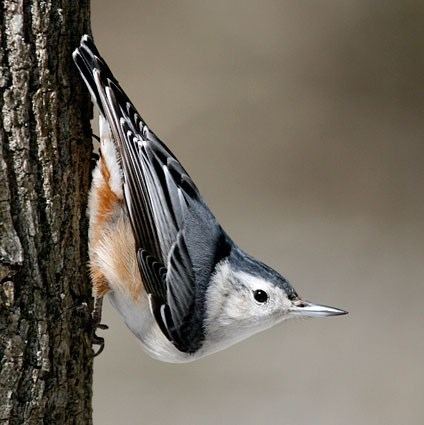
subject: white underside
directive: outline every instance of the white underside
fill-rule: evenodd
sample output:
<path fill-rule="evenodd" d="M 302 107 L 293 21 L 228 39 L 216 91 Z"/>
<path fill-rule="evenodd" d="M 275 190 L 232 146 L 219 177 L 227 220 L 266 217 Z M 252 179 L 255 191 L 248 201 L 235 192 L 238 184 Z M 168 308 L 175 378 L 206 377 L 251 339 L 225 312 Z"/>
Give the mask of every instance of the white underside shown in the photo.
<path fill-rule="evenodd" d="M 144 350 L 152 357 L 165 362 L 176 363 L 188 362 L 197 359 L 199 355 L 192 355 L 184 353 L 178 350 L 164 335 L 157 324 L 152 314 L 147 296 L 144 294 L 138 302 L 128 298 L 125 294 L 120 293 L 116 291 L 111 291 L 107 296 L 114 307 L 122 316 L 127 326 L 139 340 Z"/>

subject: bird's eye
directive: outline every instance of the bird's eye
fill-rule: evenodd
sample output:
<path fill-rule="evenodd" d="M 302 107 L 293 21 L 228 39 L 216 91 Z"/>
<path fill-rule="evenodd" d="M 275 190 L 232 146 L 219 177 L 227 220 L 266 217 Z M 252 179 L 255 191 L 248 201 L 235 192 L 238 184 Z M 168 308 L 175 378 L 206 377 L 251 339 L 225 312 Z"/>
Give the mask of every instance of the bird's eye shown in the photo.
<path fill-rule="evenodd" d="M 261 290 L 255 290 L 253 293 L 255 300 L 261 303 L 265 303 L 268 299 L 268 295 L 265 291 Z"/>

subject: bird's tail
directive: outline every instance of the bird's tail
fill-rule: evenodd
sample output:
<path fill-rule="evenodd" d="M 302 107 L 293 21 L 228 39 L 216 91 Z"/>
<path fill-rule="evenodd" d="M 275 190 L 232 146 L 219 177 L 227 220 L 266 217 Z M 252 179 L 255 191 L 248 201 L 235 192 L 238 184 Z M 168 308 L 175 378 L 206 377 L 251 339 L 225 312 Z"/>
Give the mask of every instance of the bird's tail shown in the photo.
<path fill-rule="evenodd" d="M 158 144 L 166 151 L 169 156 L 175 158 L 171 151 L 164 145 L 150 128 L 146 124 L 114 76 L 103 58 L 102 58 L 91 37 L 87 35 L 83 35 L 81 39 L 80 45 L 73 53 L 73 59 L 91 95 L 93 101 L 109 125 L 114 142 L 117 144 L 121 157 L 126 155 L 128 150 L 128 143 L 125 143 L 126 138 L 125 127 L 128 127 L 132 134 L 137 134 L 143 139 L 148 138 Z"/>
<path fill-rule="evenodd" d="M 149 132 L 149 137 L 159 144 L 173 157 L 173 155 L 165 145 L 161 142 L 150 128 L 146 124 L 112 73 L 104 59 L 102 58 L 91 37 L 87 35 L 83 35 L 81 39 L 80 45 L 73 53 L 73 59 L 91 95 L 93 101 L 97 106 L 100 112 L 106 120 L 110 127 L 114 141 L 117 142 L 121 155 L 125 149 L 121 142 L 127 137 L 123 134 L 122 120 L 126 123 L 134 134 L 139 134 L 144 138 L 146 132 Z"/>
<path fill-rule="evenodd" d="M 112 73 L 106 62 L 101 56 L 91 37 L 85 34 L 81 39 L 80 45 L 73 53 L 73 59 L 81 74 L 85 82 L 93 100 L 100 112 L 106 119 L 111 129 L 115 141 L 119 141 L 121 128 L 119 121 L 123 114 L 136 114 L 140 123 L 144 124 L 131 102 Z"/>
<path fill-rule="evenodd" d="M 120 88 L 118 83 L 104 60 L 100 55 L 91 37 L 87 35 L 83 35 L 81 39 L 80 45 L 73 53 L 73 59 L 80 72 L 81 75 L 84 80 L 91 95 L 93 101 L 99 109 L 103 116 L 107 116 L 102 100 L 101 91 L 104 91 L 104 87 L 103 83 L 99 88 L 99 83 L 96 82 L 95 75 L 96 70 L 102 74 L 102 78 L 113 82 Z"/>

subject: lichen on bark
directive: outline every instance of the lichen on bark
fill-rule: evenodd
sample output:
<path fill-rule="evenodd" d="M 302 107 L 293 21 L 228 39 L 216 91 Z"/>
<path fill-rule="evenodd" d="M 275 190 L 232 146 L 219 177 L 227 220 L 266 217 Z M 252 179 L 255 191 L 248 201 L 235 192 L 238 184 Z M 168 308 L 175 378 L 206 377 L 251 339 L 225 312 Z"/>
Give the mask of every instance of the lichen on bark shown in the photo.
<path fill-rule="evenodd" d="M 89 32 L 89 0 L 73 2 L 62 0 L 2 0 L 0 14 L 0 424 L 91 424 L 92 359 L 90 319 L 91 294 L 87 271 L 87 222 L 85 213 L 90 176 L 91 131 L 89 122 L 91 113 L 90 102 L 72 62 L 71 54 L 83 33 Z"/>

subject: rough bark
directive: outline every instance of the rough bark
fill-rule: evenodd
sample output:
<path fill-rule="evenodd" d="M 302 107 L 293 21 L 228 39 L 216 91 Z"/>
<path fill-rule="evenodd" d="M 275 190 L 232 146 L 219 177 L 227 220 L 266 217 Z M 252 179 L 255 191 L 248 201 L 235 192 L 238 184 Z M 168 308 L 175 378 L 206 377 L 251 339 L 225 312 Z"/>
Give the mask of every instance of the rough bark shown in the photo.
<path fill-rule="evenodd" d="M 62 0 L 1 0 L 0 6 L 0 279 L 0 424 L 91 424 L 92 359 L 89 312 L 91 305 L 91 294 L 87 271 L 87 222 L 85 213 L 90 174 L 91 131 L 89 121 L 91 114 L 90 102 L 72 62 L 71 53 L 78 44 L 81 35 L 89 30 L 89 0 L 70 1 Z"/>

